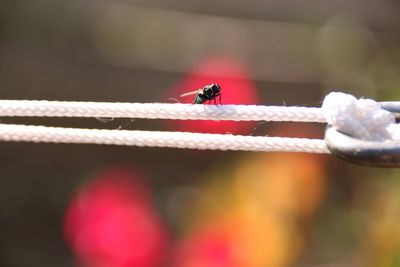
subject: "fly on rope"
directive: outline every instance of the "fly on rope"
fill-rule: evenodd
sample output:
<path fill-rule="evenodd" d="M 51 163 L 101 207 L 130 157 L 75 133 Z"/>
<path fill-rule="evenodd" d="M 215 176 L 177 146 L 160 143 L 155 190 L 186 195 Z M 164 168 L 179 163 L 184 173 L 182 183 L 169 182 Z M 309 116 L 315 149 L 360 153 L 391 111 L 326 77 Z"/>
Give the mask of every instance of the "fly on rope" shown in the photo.
<path fill-rule="evenodd" d="M 336 130 L 358 139 L 375 142 L 400 141 L 400 126 L 396 122 L 396 117 L 400 111 L 399 102 L 392 102 L 383 104 L 369 99 L 359 99 L 347 94 L 334 92 L 325 97 L 322 107 L 273 106 L 253 105 L 211 105 L 152 103 L 118 103 L 96 102 L 76 102 L 33 100 L 0 100 L 0 116 L 37 117 L 95 117 L 157 119 L 192 120 L 273 121 L 314 122 L 327 123 Z M 85 143 L 138 146 L 169 147 L 197 149 L 265 151 L 306 152 L 313 153 L 330 153 L 325 139 L 290 138 L 259 136 L 243 136 L 227 134 L 210 134 L 179 132 L 86 129 L 6 124 L 0 124 L 0 141 L 7 141 L 44 142 L 61 143 Z"/>

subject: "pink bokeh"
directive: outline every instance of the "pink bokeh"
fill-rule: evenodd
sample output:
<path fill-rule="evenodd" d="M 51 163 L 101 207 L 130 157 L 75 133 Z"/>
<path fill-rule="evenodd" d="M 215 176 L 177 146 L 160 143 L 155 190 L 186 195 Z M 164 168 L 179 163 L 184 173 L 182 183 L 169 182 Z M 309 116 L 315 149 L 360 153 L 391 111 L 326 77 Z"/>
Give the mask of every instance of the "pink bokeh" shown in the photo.
<path fill-rule="evenodd" d="M 82 266 L 95 267 L 131 267 L 135 266 L 148 267 L 159 266 L 164 261 L 166 249 L 167 233 L 162 223 L 153 208 L 151 201 L 151 195 L 148 187 L 143 181 L 142 177 L 130 169 L 120 168 L 111 168 L 94 177 L 92 181 L 80 188 L 79 192 L 70 201 L 64 220 L 64 230 L 66 238 Z"/>
<path fill-rule="evenodd" d="M 239 244 L 237 234 L 241 230 L 236 228 L 234 224 L 230 225 L 223 221 L 216 221 L 216 222 L 203 226 L 188 233 L 178 244 L 176 248 L 176 253 L 174 259 L 174 267 L 245 267 L 245 266 Z"/>
<path fill-rule="evenodd" d="M 187 76 L 169 91 L 168 97 L 177 99 L 183 103 L 193 103 L 194 96 L 179 98 L 181 94 L 202 88 L 206 85 L 214 83 L 221 85 L 222 100 L 222 104 L 257 104 L 259 100 L 256 88 L 251 78 L 248 70 L 244 63 L 236 59 L 227 57 L 212 57 L 206 59 L 198 64 Z M 227 121 L 171 121 L 170 126 L 173 130 L 193 132 L 212 133 L 250 134 L 249 133 L 255 123 Z"/>

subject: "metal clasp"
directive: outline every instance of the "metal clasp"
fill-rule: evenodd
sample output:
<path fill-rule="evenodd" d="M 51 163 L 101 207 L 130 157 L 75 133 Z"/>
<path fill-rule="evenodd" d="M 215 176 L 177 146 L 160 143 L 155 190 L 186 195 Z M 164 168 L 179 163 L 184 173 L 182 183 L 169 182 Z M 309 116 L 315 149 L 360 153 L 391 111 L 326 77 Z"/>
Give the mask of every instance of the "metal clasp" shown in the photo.
<path fill-rule="evenodd" d="M 328 125 L 325 134 L 325 139 L 328 149 L 335 155 L 347 161 L 361 165 L 379 167 L 400 167 L 400 140 L 392 141 L 377 142 L 361 140 L 340 132 Z M 398 122 L 400 119 L 400 101 L 395 102 L 380 102 L 382 108 L 393 113 Z"/>

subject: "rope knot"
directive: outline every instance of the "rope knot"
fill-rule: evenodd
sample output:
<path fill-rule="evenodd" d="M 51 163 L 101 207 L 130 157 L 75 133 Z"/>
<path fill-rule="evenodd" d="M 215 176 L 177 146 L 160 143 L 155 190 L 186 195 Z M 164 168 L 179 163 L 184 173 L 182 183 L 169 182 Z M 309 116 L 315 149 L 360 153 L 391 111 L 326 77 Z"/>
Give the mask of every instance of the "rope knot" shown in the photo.
<path fill-rule="evenodd" d="M 355 138 L 371 141 L 383 141 L 396 139 L 395 133 L 398 132 L 398 125 L 396 125 L 394 115 L 388 111 L 382 109 L 379 103 L 370 99 L 357 99 L 351 95 L 339 92 L 332 92 L 325 97 L 322 107 L 322 111 L 328 123 L 338 130 Z"/>

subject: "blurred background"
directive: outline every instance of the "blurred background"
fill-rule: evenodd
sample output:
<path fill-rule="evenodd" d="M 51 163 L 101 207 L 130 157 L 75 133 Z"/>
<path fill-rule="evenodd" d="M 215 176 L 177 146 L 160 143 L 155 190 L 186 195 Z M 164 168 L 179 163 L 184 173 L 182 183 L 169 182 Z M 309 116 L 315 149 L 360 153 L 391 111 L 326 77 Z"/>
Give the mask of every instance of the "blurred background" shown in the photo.
<path fill-rule="evenodd" d="M 336 159 L 332 156 L 296 153 L 252 153 L 86 145 L 11 143 L 2 143 L 0 158 L 0 266 L 169 267 L 209 267 L 370 266 L 387 267 L 400 266 L 400 170 L 380 169 L 356 166 Z M 400 4 L 393 0 L 316 1 L 258 0 L 239 1 L 181 0 L 2 0 L 0 6 L 0 99 L 11 99 L 97 101 L 191 103 L 193 98 L 179 98 L 180 94 L 214 83 L 222 85 L 222 103 L 317 106 L 329 91 L 339 90 L 356 96 L 381 100 L 400 100 Z M 1 123 L 15 123 L 109 129 L 190 131 L 255 135 L 310 137 L 322 138 L 323 124 L 273 123 L 256 124 L 229 122 L 139 120 L 119 119 L 1 118 Z"/>

